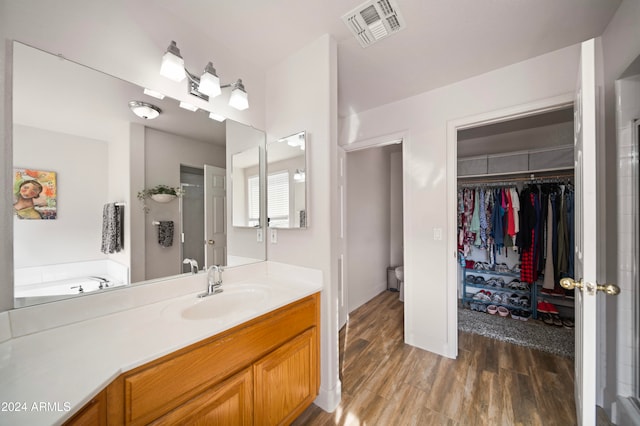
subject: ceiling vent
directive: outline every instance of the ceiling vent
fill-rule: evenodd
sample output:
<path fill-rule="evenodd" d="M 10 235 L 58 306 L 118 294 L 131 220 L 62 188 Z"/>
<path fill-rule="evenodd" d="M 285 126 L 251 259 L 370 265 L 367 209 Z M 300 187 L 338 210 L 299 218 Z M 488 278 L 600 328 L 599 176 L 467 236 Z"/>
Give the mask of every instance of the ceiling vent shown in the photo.
<path fill-rule="evenodd" d="M 343 16 L 342 19 L 363 47 L 366 47 L 405 28 L 405 23 L 394 1 L 390 0 L 373 0 L 365 3 Z"/>

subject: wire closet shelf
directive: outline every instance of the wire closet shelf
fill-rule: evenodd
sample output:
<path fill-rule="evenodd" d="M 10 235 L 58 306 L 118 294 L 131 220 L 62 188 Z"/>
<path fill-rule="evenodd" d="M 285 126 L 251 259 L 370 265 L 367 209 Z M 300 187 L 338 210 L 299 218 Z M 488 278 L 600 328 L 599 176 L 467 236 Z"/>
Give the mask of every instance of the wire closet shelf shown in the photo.
<path fill-rule="evenodd" d="M 466 178 L 462 176 L 458 177 L 458 188 L 473 187 L 510 186 L 514 186 L 519 183 L 526 184 L 542 184 L 547 183 L 568 184 L 572 184 L 574 179 L 574 172 L 573 169 L 551 174 L 537 175 L 534 173 L 528 173 L 520 175 L 509 176 L 509 177 L 494 175 L 488 175 L 484 179 L 477 176 Z"/>

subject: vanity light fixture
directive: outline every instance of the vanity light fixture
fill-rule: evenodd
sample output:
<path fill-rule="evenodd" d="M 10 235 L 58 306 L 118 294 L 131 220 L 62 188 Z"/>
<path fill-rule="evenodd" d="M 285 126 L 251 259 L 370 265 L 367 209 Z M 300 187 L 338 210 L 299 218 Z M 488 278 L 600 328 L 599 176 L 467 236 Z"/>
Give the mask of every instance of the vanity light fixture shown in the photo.
<path fill-rule="evenodd" d="M 244 110 L 248 108 L 248 96 L 241 79 L 239 79 L 234 83 L 221 85 L 215 69 L 212 62 L 208 62 L 200 78 L 187 70 L 184 65 L 184 61 L 177 46 L 175 41 L 171 41 L 169 46 L 162 59 L 160 74 L 165 77 L 177 82 L 181 82 L 188 77 L 188 83 L 189 93 L 205 101 L 206 101 L 221 94 L 221 89 L 230 87 L 232 89 L 229 101 L 229 105 L 239 110 Z"/>
<path fill-rule="evenodd" d="M 244 110 L 248 108 L 248 95 L 246 92 L 241 79 L 239 79 L 234 83 L 222 87 L 233 87 L 229 101 L 229 105 L 239 110 Z"/>
<path fill-rule="evenodd" d="M 209 118 L 215 120 L 219 122 L 224 122 L 226 119 L 227 118 L 223 116 L 212 112 L 209 114 Z"/>
<path fill-rule="evenodd" d="M 304 134 L 301 133 L 297 135 L 288 136 L 290 137 L 279 140 L 282 142 L 286 141 L 289 146 L 294 147 L 298 147 L 302 150 L 304 151 L 305 149 L 305 138 Z M 297 136 L 297 139 L 294 137 Z"/>
<path fill-rule="evenodd" d="M 295 174 L 294 172 L 293 178 L 295 182 L 305 182 L 305 171 L 302 169 L 296 169 Z"/>
<path fill-rule="evenodd" d="M 156 98 L 160 100 L 164 99 L 165 95 L 157 91 L 151 89 L 145 88 L 144 90 L 144 94 Z"/>
<path fill-rule="evenodd" d="M 179 104 L 180 107 L 187 110 L 194 112 L 198 110 L 198 107 L 195 106 L 189 103 L 182 101 Z"/>
<path fill-rule="evenodd" d="M 129 106 L 133 113 L 139 117 L 145 119 L 155 119 L 160 115 L 161 111 L 157 106 L 141 101 L 136 101 L 134 100 L 129 102 Z"/>

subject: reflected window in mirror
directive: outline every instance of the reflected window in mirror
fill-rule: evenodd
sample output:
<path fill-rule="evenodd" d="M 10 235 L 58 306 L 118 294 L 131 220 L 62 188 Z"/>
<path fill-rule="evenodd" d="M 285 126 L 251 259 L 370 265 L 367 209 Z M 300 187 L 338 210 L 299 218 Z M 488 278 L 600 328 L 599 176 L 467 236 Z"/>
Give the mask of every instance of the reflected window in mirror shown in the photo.
<path fill-rule="evenodd" d="M 260 226 L 261 203 L 260 190 L 260 169 L 259 164 L 260 156 L 259 147 L 254 147 L 232 155 L 232 174 L 233 196 L 232 200 L 233 206 L 233 227 L 250 227 L 254 228 Z"/>
<path fill-rule="evenodd" d="M 308 227 L 307 204 L 307 159 L 306 154 L 308 146 L 307 135 L 304 131 L 267 143 L 267 196 L 268 226 L 272 228 L 282 228 L 299 229 Z"/>

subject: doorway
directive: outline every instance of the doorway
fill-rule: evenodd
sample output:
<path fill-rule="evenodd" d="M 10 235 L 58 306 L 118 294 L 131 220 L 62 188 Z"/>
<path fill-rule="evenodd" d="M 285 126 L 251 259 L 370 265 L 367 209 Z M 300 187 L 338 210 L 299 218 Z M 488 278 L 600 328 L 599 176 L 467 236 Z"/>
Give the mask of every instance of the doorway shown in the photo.
<path fill-rule="evenodd" d="M 564 356 L 574 357 L 574 293 L 560 287 L 560 278 L 573 277 L 574 203 L 574 138 L 573 105 L 568 105 L 499 122 L 466 128 L 457 131 L 457 224 L 459 269 L 458 290 L 460 301 L 459 329 Z"/>
<path fill-rule="evenodd" d="M 182 197 L 180 197 L 180 225 L 181 233 L 180 237 L 181 247 L 181 260 L 187 258 L 196 260 L 201 268 L 205 263 L 204 245 L 203 242 L 205 232 L 204 229 L 204 217 L 205 213 L 204 204 L 204 170 L 199 168 L 182 165 L 180 167 L 180 187 L 184 192 Z M 182 266 L 182 273 L 190 272 L 190 265 L 186 265 L 181 262 Z"/>
<path fill-rule="evenodd" d="M 396 279 L 395 268 L 402 266 L 404 257 L 403 252 L 403 152 L 402 139 L 391 138 L 363 146 L 359 146 L 346 152 L 346 177 L 344 203 L 345 240 L 344 285 L 344 296 L 347 313 L 351 312 L 384 291 L 393 290 L 399 297 L 402 286 Z"/>
<path fill-rule="evenodd" d="M 448 332 L 448 339 L 450 343 L 450 353 L 452 357 L 457 357 L 458 349 L 458 302 L 462 292 L 460 259 L 458 255 L 458 183 L 457 179 L 458 173 L 458 132 L 486 126 L 504 123 L 523 118 L 530 117 L 572 107 L 573 101 L 573 93 L 566 94 L 556 97 L 514 107 L 473 116 L 449 122 L 447 128 L 447 168 L 451 174 L 447 180 L 447 187 L 448 233 L 449 237 L 447 242 L 448 252 L 452 254 L 447 263 L 448 321 L 450 325 Z M 527 159 L 526 167 L 530 166 Z"/>

